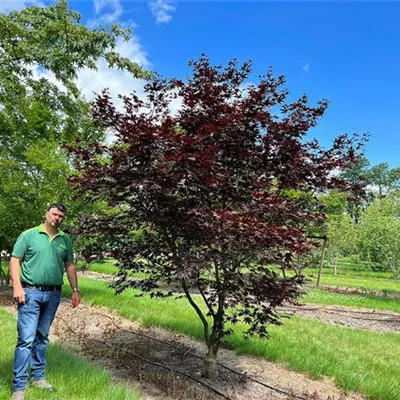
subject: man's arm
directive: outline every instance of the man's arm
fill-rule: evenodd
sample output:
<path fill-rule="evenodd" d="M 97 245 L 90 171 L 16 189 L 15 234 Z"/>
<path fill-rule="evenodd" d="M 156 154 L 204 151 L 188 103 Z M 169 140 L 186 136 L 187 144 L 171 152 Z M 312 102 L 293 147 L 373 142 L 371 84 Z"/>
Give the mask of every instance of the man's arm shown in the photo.
<path fill-rule="evenodd" d="M 21 284 L 20 275 L 20 268 L 21 270 L 20 264 L 21 260 L 19 258 L 12 256 L 9 263 L 10 273 L 11 280 L 13 285 L 13 298 L 19 303 L 25 303 L 25 292 Z"/>
<path fill-rule="evenodd" d="M 67 275 L 68 280 L 73 291 L 72 294 L 72 305 L 74 308 L 78 306 L 80 302 L 81 298 L 78 283 L 76 268 L 75 264 L 71 261 L 68 261 L 65 263 L 65 267 Z"/>

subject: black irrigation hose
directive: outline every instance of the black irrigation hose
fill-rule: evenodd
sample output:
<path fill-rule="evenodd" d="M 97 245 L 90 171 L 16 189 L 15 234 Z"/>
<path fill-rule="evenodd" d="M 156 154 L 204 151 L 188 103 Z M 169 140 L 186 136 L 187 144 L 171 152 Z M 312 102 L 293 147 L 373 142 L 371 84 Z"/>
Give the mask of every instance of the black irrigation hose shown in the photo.
<path fill-rule="evenodd" d="M 131 351 L 121 347 L 120 345 L 117 345 L 118 350 L 122 350 L 122 351 L 135 357 L 145 362 L 158 367 L 166 369 L 174 373 L 179 374 L 204 386 L 224 399 L 231 400 L 231 398 L 227 396 L 210 385 L 192 376 L 181 371 L 175 369 L 171 367 L 155 362 L 139 355 Z M 115 344 L 111 344 L 105 341 L 99 340 L 100 339 L 91 338 L 90 340 L 97 341 L 95 342 L 101 343 L 114 350 Z"/>
<path fill-rule="evenodd" d="M 260 381 L 245 374 L 235 370 L 223 364 L 217 362 L 216 364 L 232 372 L 242 376 L 246 379 L 270 389 L 282 394 L 293 397 L 291 394 L 278 388 L 264 383 Z M 301 396 L 295 394 L 295 398 L 301 400 L 307 400 L 307 399 Z M 200 356 L 194 355 L 198 358 Z"/>
<path fill-rule="evenodd" d="M 127 329 L 119 327 L 113 318 L 105 314 L 96 312 L 96 314 L 110 319 L 114 326 L 118 329 L 138 336 L 142 336 L 161 343 L 165 345 L 169 346 L 183 353 L 183 350 L 177 346 L 173 344 L 163 340 L 155 338 L 149 335 L 140 333 Z M 231 372 L 241 376 L 248 380 L 261 385 L 267 388 L 288 396 L 292 395 L 291 394 L 278 388 L 264 383 L 241 372 L 235 370 L 229 367 L 224 364 L 217 362 L 216 364 L 221 367 Z M 301 400 L 308 400 L 301 396 L 296 395 L 295 398 Z M 204 358 L 196 354 L 191 355 L 197 358 L 201 359 Z M 190 352 L 188 351 L 183 354 L 185 355 Z"/>

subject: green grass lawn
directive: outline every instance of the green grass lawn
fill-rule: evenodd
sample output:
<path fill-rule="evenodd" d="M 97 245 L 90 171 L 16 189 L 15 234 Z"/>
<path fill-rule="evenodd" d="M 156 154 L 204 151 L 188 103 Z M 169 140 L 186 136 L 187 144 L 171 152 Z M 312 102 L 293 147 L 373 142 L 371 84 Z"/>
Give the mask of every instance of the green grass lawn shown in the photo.
<path fill-rule="evenodd" d="M 1 262 L 1 264 L 0 265 L 4 273 L 8 273 L 9 265 L 10 264 L 6 261 L 2 259 Z"/>
<path fill-rule="evenodd" d="M 236 326 L 235 332 L 228 340 L 228 346 L 240 353 L 256 355 L 284 364 L 297 371 L 304 372 L 315 378 L 326 376 L 332 377 L 343 390 L 353 390 L 362 393 L 372 399 L 381 400 L 399 400 L 400 386 L 400 358 L 396 355 L 400 354 L 400 335 L 395 333 L 378 333 L 330 325 L 320 321 L 296 317 L 289 320 L 284 320 L 284 327 L 270 327 L 271 340 L 265 341 L 255 338 L 244 340 L 240 333 L 244 328 L 243 324 Z M 116 296 L 107 283 L 88 279 L 81 279 L 80 283 L 85 301 L 93 305 L 105 306 L 123 316 L 140 322 L 145 326 L 158 326 L 189 335 L 202 340 L 202 326 L 185 299 L 157 299 L 151 300 L 147 297 L 133 297 L 133 292 L 130 290 Z"/>
<path fill-rule="evenodd" d="M 111 275 L 115 275 L 117 274 L 119 270 L 115 265 L 116 261 L 112 259 L 107 259 L 101 262 L 95 262 L 91 263 L 87 269 L 89 271 L 97 272 L 98 273 Z M 128 276 L 131 276 L 140 279 L 146 277 L 146 274 L 142 273 L 132 273 L 128 270 Z M 78 264 L 78 269 L 80 269 L 79 265 Z"/>
<path fill-rule="evenodd" d="M 374 310 L 388 311 L 400 313 L 400 299 L 382 296 L 376 296 L 368 294 L 347 294 L 331 292 L 317 289 L 313 289 L 308 291 L 306 295 L 301 300 L 307 303 L 344 306 L 361 308 L 376 309 Z"/>
<path fill-rule="evenodd" d="M 56 393 L 50 393 L 32 388 L 27 388 L 25 399 L 30 400 L 60 399 L 93 400 L 93 399 L 106 400 L 112 399 L 117 400 L 136 400 L 140 398 L 139 394 L 133 390 L 129 390 L 120 385 L 114 385 L 109 374 L 104 370 L 90 363 L 83 358 L 72 353 L 55 344 L 50 344 L 48 354 L 48 360 L 47 377 L 57 388 Z M 11 392 L 12 366 L 13 355 L 16 341 L 16 322 L 15 318 L 5 311 L 0 310 L 0 400 L 10 400 Z"/>
<path fill-rule="evenodd" d="M 368 292 L 375 292 L 400 293 L 400 281 L 392 280 L 390 273 L 384 272 L 358 271 L 360 270 L 341 269 L 339 275 L 333 275 L 332 268 L 324 268 L 321 284 L 324 285 L 341 287 L 356 288 L 364 290 Z M 101 262 L 93 262 L 87 270 L 105 274 L 113 275 L 117 274 L 118 269 L 115 265 L 115 260 L 108 259 Z M 316 284 L 318 270 L 314 268 L 308 268 L 303 271 L 311 284 Z M 140 279 L 146 276 L 145 274 L 138 273 L 129 275 Z"/>
<path fill-rule="evenodd" d="M 337 276 L 346 276 L 359 278 L 362 277 L 367 278 L 371 278 L 393 280 L 393 277 L 391 273 L 387 271 L 371 271 L 367 269 L 361 270 L 356 268 L 352 268 L 350 265 L 345 268 L 339 268 L 337 272 Z M 330 275 L 335 276 L 332 266 L 325 266 L 323 269 L 323 275 Z M 305 271 L 310 272 L 317 276 L 318 273 L 318 268 L 306 268 Z"/>
<path fill-rule="evenodd" d="M 400 281 L 392 279 L 389 273 L 381 272 L 356 271 L 348 270 L 341 271 L 338 275 L 334 275 L 331 269 L 325 268 L 322 273 L 321 285 L 355 288 L 361 289 L 367 291 L 378 291 L 392 293 L 400 293 Z M 318 274 L 318 270 L 308 268 L 304 270 L 304 274 L 309 278 L 312 284 L 316 284 Z"/>
<path fill-rule="evenodd" d="M 87 269 L 89 271 L 112 275 L 116 275 L 118 273 L 118 269 L 115 265 L 116 261 L 111 259 L 107 259 L 101 262 L 95 262 L 91 263 Z M 79 264 L 78 267 L 79 269 Z"/>

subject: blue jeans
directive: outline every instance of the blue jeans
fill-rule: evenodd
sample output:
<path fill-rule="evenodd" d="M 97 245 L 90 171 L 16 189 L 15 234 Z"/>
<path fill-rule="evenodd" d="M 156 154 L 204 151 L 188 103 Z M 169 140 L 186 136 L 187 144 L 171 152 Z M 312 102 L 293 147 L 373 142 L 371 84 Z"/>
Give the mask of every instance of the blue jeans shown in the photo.
<path fill-rule="evenodd" d="M 44 374 L 46 363 L 45 356 L 49 340 L 48 339 L 49 331 L 61 299 L 61 291 L 48 291 L 42 292 L 35 288 L 25 288 L 25 303 L 18 306 L 18 320 L 17 324 L 18 332 L 18 339 L 14 356 L 13 379 L 13 391 L 25 389 L 28 377 L 28 367 L 31 366 L 31 376 L 33 380 L 37 380 L 44 379 Z"/>

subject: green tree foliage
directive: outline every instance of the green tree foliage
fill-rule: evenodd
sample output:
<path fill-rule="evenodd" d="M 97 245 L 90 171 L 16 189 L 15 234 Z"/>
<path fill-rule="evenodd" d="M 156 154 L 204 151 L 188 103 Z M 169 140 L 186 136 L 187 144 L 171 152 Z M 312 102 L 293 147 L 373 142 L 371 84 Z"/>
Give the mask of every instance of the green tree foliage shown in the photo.
<path fill-rule="evenodd" d="M 394 190 L 400 190 L 400 168 L 396 168 L 390 169 L 389 164 L 385 162 L 377 165 L 370 168 L 367 175 L 369 183 L 377 190 L 379 197 L 382 197 L 389 194 Z"/>
<path fill-rule="evenodd" d="M 324 209 L 327 214 L 326 229 L 326 233 L 328 238 L 327 255 L 327 259 L 333 266 L 335 275 L 337 272 L 337 268 L 338 262 L 341 257 L 351 255 L 357 253 L 357 238 L 358 231 L 356 225 L 348 212 L 348 193 L 344 193 L 336 191 L 332 191 L 328 194 L 320 197 L 320 201 L 324 204 Z"/>
<path fill-rule="evenodd" d="M 357 190 L 350 194 L 347 199 L 347 211 L 355 223 L 359 222 L 361 216 L 372 202 L 378 197 L 383 197 L 388 195 L 394 191 L 400 190 L 400 168 L 390 168 L 388 163 L 384 162 L 376 165 L 371 166 L 369 160 L 364 156 L 360 156 L 357 160 L 352 168 L 340 174 L 341 177 L 354 186 Z"/>
<path fill-rule="evenodd" d="M 126 40 L 130 39 L 130 31 L 116 26 L 91 30 L 81 23 L 79 14 L 69 8 L 66 0 L 59 0 L 49 7 L 32 6 L 6 15 L 0 13 L 0 208 L 1 214 L 0 249 L 9 248 L 18 232 L 40 221 L 46 205 L 55 200 L 61 200 L 71 204 L 71 194 L 67 187 L 66 175 L 70 168 L 67 155 L 60 149 L 62 144 L 71 142 L 77 135 L 83 144 L 104 139 L 104 131 L 93 126 L 89 113 L 89 105 L 82 97 L 76 85 L 77 73 L 84 68 L 96 70 L 98 61 L 104 59 L 110 68 L 124 69 L 137 78 L 145 78 L 151 75 L 137 64 L 115 52 L 119 38 Z M 54 76 L 51 80 L 40 75 L 36 71 L 46 72 Z M 78 208 L 80 202 L 76 200 L 72 207 Z"/>
<path fill-rule="evenodd" d="M 0 134 L 0 145 L 12 149 L 19 138 L 30 143 L 38 137 L 46 139 L 69 140 L 78 134 L 84 138 L 93 134 L 93 129 L 88 118 L 88 105 L 81 97 L 75 82 L 79 70 L 85 68 L 96 70 L 99 59 L 105 59 L 109 67 L 127 70 L 135 77 L 140 78 L 150 77 L 149 73 L 142 70 L 139 65 L 119 55 L 116 51 L 118 38 L 129 39 L 131 32 L 114 25 L 107 29 L 103 28 L 92 30 L 80 23 L 80 14 L 68 8 L 66 0 L 59 0 L 49 7 L 41 7 L 33 6 L 8 15 L 0 14 L 0 103 L 3 114 L 0 118 L 1 129 Z M 46 71 L 53 74 L 56 82 L 34 74 L 35 70 Z"/>
<path fill-rule="evenodd" d="M 98 59 L 104 58 L 109 66 L 129 71 L 135 77 L 144 78 L 150 76 L 139 65 L 121 56 L 115 50 L 118 37 L 128 40 L 130 36 L 130 31 L 114 25 L 107 29 L 103 28 L 92 30 L 80 23 L 80 14 L 70 9 L 66 0 L 59 0 L 49 7 L 42 7 L 32 6 L 17 12 L 13 12 L 8 15 L 0 14 L 0 99 L 1 103 L 13 102 L 21 96 L 32 95 L 36 99 L 50 106 L 54 110 L 62 109 L 68 114 L 75 111 L 76 104 L 75 100 L 80 96 L 79 91 L 74 82 L 80 69 L 88 68 L 96 71 Z M 62 84 L 65 90 L 60 90 L 58 85 L 46 79 L 35 79 L 33 69 L 38 67 L 52 72 L 57 81 Z"/>
<path fill-rule="evenodd" d="M 337 273 L 338 261 L 343 257 L 357 253 L 358 233 L 357 227 L 348 214 L 342 214 L 338 215 L 330 214 L 327 219 L 327 227 L 329 242 L 328 240 L 327 256 L 328 260 L 333 266 L 335 275 Z"/>
<path fill-rule="evenodd" d="M 357 188 L 347 199 L 347 211 L 352 218 L 355 223 L 358 223 L 360 217 L 366 206 L 366 200 L 365 191 L 368 184 L 369 183 L 368 178 L 370 163 L 366 157 L 360 156 L 354 164 L 353 167 L 348 170 L 343 172 L 340 176 L 348 182 Z"/>
<path fill-rule="evenodd" d="M 400 263 L 400 197 L 399 193 L 393 193 L 386 197 L 376 199 L 372 205 L 368 208 L 363 217 L 360 226 L 360 236 L 359 247 L 362 258 L 371 263 L 372 268 L 382 270 L 390 270 L 394 278 L 398 278 Z"/>

